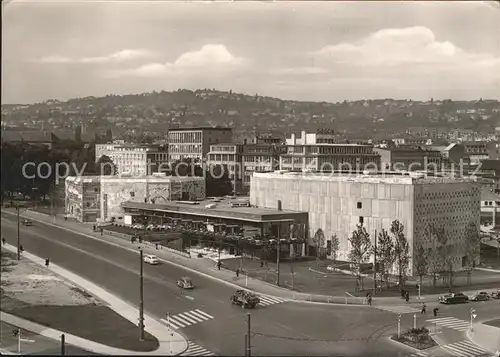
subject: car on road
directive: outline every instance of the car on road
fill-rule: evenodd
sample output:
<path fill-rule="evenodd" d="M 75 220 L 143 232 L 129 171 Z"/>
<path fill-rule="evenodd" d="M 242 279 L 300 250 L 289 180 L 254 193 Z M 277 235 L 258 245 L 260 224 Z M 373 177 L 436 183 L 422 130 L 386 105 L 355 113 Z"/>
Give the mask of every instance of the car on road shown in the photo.
<path fill-rule="evenodd" d="M 494 299 L 500 299 L 500 291 L 496 291 L 491 293 L 491 297 Z"/>
<path fill-rule="evenodd" d="M 236 290 L 231 296 L 231 300 L 232 304 L 236 305 L 240 305 L 243 308 L 255 308 L 260 302 L 260 300 L 258 296 L 248 291 L 244 290 Z"/>
<path fill-rule="evenodd" d="M 150 265 L 155 265 L 159 264 L 159 262 L 158 258 L 154 255 L 145 255 L 143 259 L 145 263 L 152 264 Z"/>
<path fill-rule="evenodd" d="M 191 278 L 187 277 L 183 277 L 177 280 L 177 286 L 183 289 L 193 289 L 194 287 Z"/>
<path fill-rule="evenodd" d="M 490 298 L 489 294 L 486 292 L 482 291 L 474 294 L 470 296 L 469 295 L 469 300 L 472 301 L 488 301 Z"/>
<path fill-rule="evenodd" d="M 27 219 L 23 219 L 22 222 L 23 225 L 28 226 L 32 226 L 33 224 L 33 222 L 32 221 Z"/>
<path fill-rule="evenodd" d="M 443 304 L 452 304 L 467 303 L 468 301 L 468 297 L 462 293 L 450 293 L 452 294 L 448 294 L 438 297 L 438 301 Z"/>

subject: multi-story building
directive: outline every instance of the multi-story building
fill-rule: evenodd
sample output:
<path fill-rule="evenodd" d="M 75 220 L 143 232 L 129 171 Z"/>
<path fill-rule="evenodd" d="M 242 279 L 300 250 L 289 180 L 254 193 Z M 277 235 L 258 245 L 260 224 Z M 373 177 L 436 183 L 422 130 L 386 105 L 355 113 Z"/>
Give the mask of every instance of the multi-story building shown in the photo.
<path fill-rule="evenodd" d="M 42 131 L 6 130 L 1 130 L 1 141 L 10 143 L 15 144 L 22 143 L 37 146 L 35 145 L 45 146 L 50 149 L 58 143 L 59 139 L 53 132 L 49 131 Z"/>
<path fill-rule="evenodd" d="M 107 144 L 96 144 L 95 150 L 96 162 L 104 155 L 109 157 L 115 165 L 118 174 L 125 173 L 129 173 L 132 175 L 148 175 L 157 172 L 168 171 L 168 154 L 166 146 L 158 145 L 127 144 L 121 143 L 109 143 Z"/>
<path fill-rule="evenodd" d="M 363 224 L 371 236 L 372 244 L 377 232 L 383 229 L 389 230 L 392 222 L 397 219 L 403 224 L 405 235 L 410 245 L 410 275 L 414 269 L 413 253 L 420 244 L 429 252 L 436 248 L 436 240 L 426 234 L 426 228 L 432 226 L 445 229 L 451 251 L 450 258 L 453 270 L 460 270 L 466 262 L 464 242 L 467 229 L 472 222 L 479 231 L 480 215 L 480 185 L 472 180 L 437 177 L 427 177 L 414 173 L 352 174 L 296 173 L 279 171 L 274 173 L 254 173 L 250 193 L 250 203 L 255 206 L 274 208 L 278 205 L 284 209 L 309 212 L 308 233 L 310 246 L 309 253 L 315 255 L 315 247 L 312 238 L 319 234 L 325 236 L 325 247 L 331 246 L 331 236 L 336 235 L 340 242 L 338 259 L 347 259 L 351 247 L 348 239 L 359 224 Z"/>
<path fill-rule="evenodd" d="M 256 144 L 243 145 L 242 159 L 243 177 L 243 188 L 244 192 L 249 192 L 250 188 L 251 178 L 254 172 L 272 172 L 279 169 L 279 156 L 286 153 L 286 146 L 270 144 L 262 144 L 258 143 Z"/>
<path fill-rule="evenodd" d="M 162 203 L 170 201 L 193 200 L 205 200 L 205 181 L 203 177 L 173 177 L 158 173 L 150 176 L 137 176 L 133 177 L 124 175 L 118 176 L 98 176 L 70 177 L 66 178 L 65 207 L 66 214 L 73 217 L 82 222 L 94 222 L 98 220 L 108 220 L 121 217 L 121 203 L 128 201 L 133 201 L 145 203 Z"/>
<path fill-rule="evenodd" d="M 168 133 L 169 151 L 169 160 L 170 162 L 187 158 L 193 159 L 196 162 L 203 162 L 210 150 L 210 145 L 215 144 L 232 142 L 232 128 L 212 127 L 199 127 L 197 128 L 180 128 L 170 129 Z"/>
<path fill-rule="evenodd" d="M 121 203 L 128 201 L 146 203 L 160 203 L 171 201 L 196 201 L 205 199 L 205 179 L 202 177 L 187 177 L 166 176 L 159 173 L 150 176 L 123 177 L 109 176 L 101 176 L 100 201 L 101 205 L 100 216 L 101 220 L 106 220 L 121 217 L 122 213 Z"/>
<path fill-rule="evenodd" d="M 65 181 L 65 214 L 76 219 L 80 222 L 95 222 L 100 215 L 100 179 L 96 176 L 84 176 L 74 177 L 67 177 Z"/>
<path fill-rule="evenodd" d="M 500 205 L 500 194 L 488 189 L 484 187 L 481 191 L 481 222 L 487 226 L 492 225 L 494 228 L 499 223 Z"/>
<path fill-rule="evenodd" d="M 336 144 L 337 137 L 333 131 L 329 130 L 324 130 L 314 133 L 308 133 L 305 131 L 301 131 L 301 138 L 296 137 L 295 133 L 291 133 L 291 137 L 286 139 L 286 145 L 293 146 L 302 145 L 302 146 L 306 145 L 327 144 Z"/>
<path fill-rule="evenodd" d="M 215 165 L 219 165 L 223 167 L 227 170 L 230 179 L 232 183 L 234 192 L 242 192 L 242 177 L 243 173 L 242 164 L 242 157 L 243 145 L 239 144 L 225 143 L 210 145 L 210 150 L 207 156 L 207 166 Z"/>
<path fill-rule="evenodd" d="M 397 171 L 399 170 L 418 171 L 422 170 L 441 171 L 442 157 L 441 152 L 421 147 L 412 147 L 398 146 L 400 147 L 375 148 L 374 151 L 381 155 L 381 170 Z"/>
<path fill-rule="evenodd" d="M 309 145 L 287 145 L 287 153 L 280 155 L 279 170 L 301 170 L 324 171 L 343 170 L 341 171 L 364 170 L 379 170 L 381 165 L 380 160 L 380 155 L 374 151 L 373 146 L 369 145 L 345 144 L 313 144 Z"/>

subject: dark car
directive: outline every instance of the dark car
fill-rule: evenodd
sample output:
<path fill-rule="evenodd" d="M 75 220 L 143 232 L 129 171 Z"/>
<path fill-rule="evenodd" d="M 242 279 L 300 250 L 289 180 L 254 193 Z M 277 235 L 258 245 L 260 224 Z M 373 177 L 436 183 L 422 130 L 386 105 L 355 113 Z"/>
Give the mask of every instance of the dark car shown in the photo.
<path fill-rule="evenodd" d="M 260 300 L 258 296 L 250 292 L 243 290 L 238 290 L 232 294 L 231 299 L 232 304 L 239 305 L 243 308 L 255 308 L 260 302 Z"/>
<path fill-rule="evenodd" d="M 33 224 L 33 222 L 27 219 L 23 219 L 25 220 L 22 220 L 22 224 L 26 226 L 32 226 Z"/>
<path fill-rule="evenodd" d="M 474 294 L 470 296 L 469 295 L 469 300 L 472 301 L 487 301 L 491 298 L 490 297 L 488 293 L 483 291 L 484 292 L 479 292 Z"/>
<path fill-rule="evenodd" d="M 439 297 L 438 299 L 440 303 L 445 304 L 452 304 L 467 303 L 468 301 L 468 297 L 462 293 L 452 293 L 450 294 L 444 295 Z"/>
<path fill-rule="evenodd" d="M 500 291 L 496 291 L 491 293 L 491 297 L 495 299 L 500 299 Z"/>

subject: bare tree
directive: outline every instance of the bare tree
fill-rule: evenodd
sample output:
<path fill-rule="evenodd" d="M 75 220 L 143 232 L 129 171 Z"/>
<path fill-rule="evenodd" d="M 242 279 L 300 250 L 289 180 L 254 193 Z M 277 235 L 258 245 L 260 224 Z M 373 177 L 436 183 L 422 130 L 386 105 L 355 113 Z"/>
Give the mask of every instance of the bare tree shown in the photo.
<path fill-rule="evenodd" d="M 465 235 L 465 242 L 464 246 L 466 259 L 464 268 L 466 269 L 467 273 L 467 280 L 469 286 L 471 284 L 472 276 L 472 271 L 475 269 L 476 263 L 480 256 L 480 242 L 481 240 L 476 223 L 471 221 L 466 228 Z"/>
<path fill-rule="evenodd" d="M 340 243 L 339 239 L 335 233 L 331 238 L 331 254 L 333 257 L 333 265 L 335 270 L 336 261 L 338 257 L 338 253 L 340 245 Z"/>
<path fill-rule="evenodd" d="M 410 259 L 409 250 L 409 245 L 406 237 L 404 234 L 404 227 L 398 220 L 394 220 L 391 225 L 390 230 L 394 237 L 394 250 L 395 262 L 397 266 L 398 272 L 399 286 L 402 290 L 405 282 Z"/>
<path fill-rule="evenodd" d="M 321 250 L 325 243 L 325 237 L 324 233 L 322 229 L 318 229 L 315 234 L 312 240 L 313 240 L 314 243 L 316 247 L 316 257 L 317 265 L 319 265 L 320 253 Z"/>
<path fill-rule="evenodd" d="M 386 230 L 382 228 L 382 231 L 378 235 L 376 254 L 377 256 L 377 261 L 379 264 L 380 268 L 379 270 L 387 287 L 389 286 L 389 277 L 394 265 L 394 244 L 392 239 Z"/>
<path fill-rule="evenodd" d="M 440 262 L 441 266 L 441 273 L 446 273 L 448 276 L 448 284 L 451 288 L 452 280 L 451 276 L 452 272 L 451 266 L 452 262 L 452 247 L 448 243 L 448 236 L 446 231 L 444 227 L 434 227 L 434 234 L 438 244 L 436 252 L 437 254 L 437 258 Z M 445 281 L 446 275 L 443 275 L 443 282 Z"/>
<path fill-rule="evenodd" d="M 360 223 L 352 234 L 351 238 L 348 239 L 351 245 L 351 250 L 349 251 L 348 258 L 352 264 L 353 270 L 357 278 L 357 287 L 361 286 L 361 289 L 363 289 L 363 282 L 362 278 L 361 273 L 362 264 L 368 262 L 372 252 L 370 237 L 364 226 Z"/>
<path fill-rule="evenodd" d="M 419 283 L 421 287 L 422 285 L 423 276 L 424 276 L 428 273 L 429 269 L 428 255 L 425 249 L 422 244 L 418 244 L 414 255 L 416 272 L 419 277 Z"/>

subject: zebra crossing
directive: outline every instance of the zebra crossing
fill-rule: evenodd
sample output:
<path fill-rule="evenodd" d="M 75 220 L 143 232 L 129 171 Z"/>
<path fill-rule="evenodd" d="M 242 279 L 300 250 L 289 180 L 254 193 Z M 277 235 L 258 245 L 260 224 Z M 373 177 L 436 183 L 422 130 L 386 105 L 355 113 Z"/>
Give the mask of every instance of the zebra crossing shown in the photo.
<path fill-rule="evenodd" d="M 462 320 L 452 317 L 441 317 L 443 318 L 438 318 L 434 319 L 426 320 L 426 322 L 433 324 L 460 331 L 464 332 L 468 330 L 469 330 L 470 324 L 468 321 Z"/>
<path fill-rule="evenodd" d="M 267 296 L 263 295 L 258 295 L 260 301 L 259 305 L 262 306 L 268 306 L 281 303 L 286 302 L 286 300 L 274 297 Z"/>
<path fill-rule="evenodd" d="M 175 330 L 197 324 L 209 320 L 214 319 L 214 317 L 198 309 L 196 309 L 170 316 L 168 320 L 163 318 L 160 320 L 165 324 Z"/>
<path fill-rule="evenodd" d="M 216 355 L 212 352 L 202 347 L 191 341 L 187 341 L 188 343 L 188 347 L 186 351 L 181 354 L 181 356 L 214 356 Z"/>
<path fill-rule="evenodd" d="M 491 353 L 489 353 L 485 350 L 471 342 L 466 340 L 461 341 L 450 344 L 440 346 L 447 351 L 457 356 L 462 357 L 475 357 L 486 356 L 490 357 Z"/>
<path fill-rule="evenodd" d="M 429 356 L 427 352 L 418 351 L 418 352 L 413 353 L 407 356 L 408 357 L 427 357 Z"/>
<path fill-rule="evenodd" d="M 375 308 L 386 311 L 401 314 L 416 313 L 420 313 L 421 310 L 415 308 L 408 305 L 394 305 L 390 306 L 374 306 Z"/>

